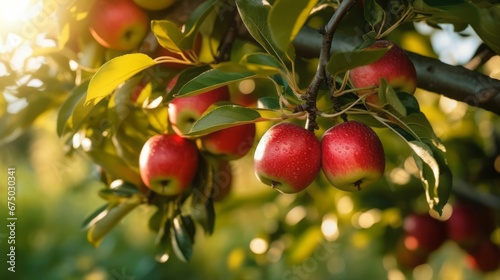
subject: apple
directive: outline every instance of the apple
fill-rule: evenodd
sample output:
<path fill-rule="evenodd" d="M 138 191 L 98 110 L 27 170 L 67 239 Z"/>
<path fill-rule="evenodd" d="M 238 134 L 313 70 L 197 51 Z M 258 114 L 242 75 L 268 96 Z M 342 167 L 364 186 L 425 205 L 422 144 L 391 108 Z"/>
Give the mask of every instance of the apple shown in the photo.
<path fill-rule="evenodd" d="M 447 237 L 445 224 L 427 214 L 411 214 L 404 218 L 403 226 L 406 236 L 407 246 L 413 247 L 431 252 L 439 248 L 443 244 Z"/>
<path fill-rule="evenodd" d="M 264 133 L 257 146 L 254 156 L 254 171 L 258 179 L 263 183 L 271 186 L 275 189 L 283 193 L 295 193 L 304 189 L 312 183 L 320 171 L 321 165 L 321 144 L 314 134 L 302 127 L 292 123 L 281 122 L 273 126 Z"/>
<path fill-rule="evenodd" d="M 198 150 L 195 143 L 190 140 L 186 139 L 174 134 L 163 134 L 153 136 L 146 141 L 140 153 L 139 164 L 141 178 L 146 186 L 156 193 L 163 195 L 175 195 L 180 193 L 187 188 L 195 176 L 198 166 Z"/>
<path fill-rule="evenodd" d="M 394 252 L 397 264 L 402 268 L 407 269 L 412 269 L 427 262 L 430 253 L 426 251 L 410 248 L 406 244 L 408 243 L 404 237 L 403 239 L 399 240 L 397 244 Z"/>
<path fill-rule="evenodd" d="M 214 155 L 220 156 L 227 160 L 233 160 L 238 159 L 246 155 L 252 147 L 255 139 L 256 128 L 254 123 L 249 123 L 222 129 L 201 137 L 201 145 L 204 150 Z"/>
<path fill-rule="evenodd" d="M 222 101 L 228 101 L 230 98 L 229 90 L 227 86 L 222 86 L 197 95 L 185 97 L 178 97 L 173 99 L 168 106 L 168 111 L 169 119 L 173 129 L 177 134 L 182 136 L 190 131 L 190 130 L 193 125 L 212 104 Z M 171 90 L 177 81 L 177 75 L 170 82 L 167 88 L 167 92 Z"/>
<path fill-rule="evenodd" d="M 135 4 L 144 9 L 155 11 L 165 9 L 173 5 L 176 1 L 177 0 L 133 0 Z"/>
<path fill-rule="evenodd" d="M 380 85 L 380 81 L 383 77 L 393 89 L 411 94 L 415 92 L 417 84 L 417 75 L 414 65 L 405 51 L 394 43 L 384 40 L 379 40 L 366 49 L 373 49 L 390 48 L 385 55 L 373 63 L 352 69 L 349 73 L 351 82 L 354 88 L 361 88 Z M 369 103 L 380 105 L 377 94 L 372 94 L 365 99 Z M 358 91 L 358 95 L 362 95 L 368 93 L 365 91 Z"/>
<path fill-rule="evenodd" d="M 475 246 L 479 241 L 483 235 L 482 231 L 481 218 L 483 214 L 475 211 L 475 207 L 470 204 L 462 203 L 458 203 L 452 206 L 452 213 L 450 217 L 446 222 L 446 225 L 449 239 L 455 242 L 460 246 L 464 248 L 470 248 Z"/>
<path fill-rule="evenodd" d="M 193 47 L 191 50 L 187 50 L 183 51 L 184 55 L 189 58 L 188 52 L 191 51 L 195 53 L 197 55 L 199 55 L 201 51 L 202 41 L 202 37 L 200 33 L 199 32 L 196 36 Z M 157 55 L 158 57 L 162 56 L 166 56 L 178 59 L 180 60 L 184 60 L 180 53 L 173 52 L 167 49 L 160 46 L 157 51 Z M 162 63 L 161 65 L 170 69 L 180 71 L 184 69 L 190 65 L 185 64 L 170 62 L 165 62 L 167 63 Z"/>
<path fill-rule="evenodd" d="M 466 263 L 470 268 L 484 272 L 488 272 L 497 270 L 500 266 L 500 251 L 499 247 L 490 240 L 485 238 L 474 248 L 467 251 Z"/>
<path fill-rule="evenodd" d="M 380 179 L 384 173 L 385 165 L 385 159 L 383 146 L 377 134 L 368 126 L 362 123 L 354 121 L 347 121 L 328 129 L 324 134 L 321 141 L 322 147 L 322 169 L 327 178 L 332 185 L 337 188 L 346 191 L 353 191 L 360 190 Z"/>
<path fill-rule="evenodd" d="M 212 196 L 215 202 L 218 202 L 224 199 L 230 192 L 232 185 L 232 168 L 230 162 L 225 160 L 219 160 L 216 165 L 216 167 L 214 170 L 213 181 L 214 179 L 214 187 L 212 192 Z"/>
<path fill-rule="evenodd" d="M 90 33 L 98 43 L 107 48 L 125 51 L 129 51 L 138 47 L 148 31 L 149 25 L 149 18 L 146 12 L 139 7 L 130 0 L 97 0 L 89 13 L 89 25 Z"/>

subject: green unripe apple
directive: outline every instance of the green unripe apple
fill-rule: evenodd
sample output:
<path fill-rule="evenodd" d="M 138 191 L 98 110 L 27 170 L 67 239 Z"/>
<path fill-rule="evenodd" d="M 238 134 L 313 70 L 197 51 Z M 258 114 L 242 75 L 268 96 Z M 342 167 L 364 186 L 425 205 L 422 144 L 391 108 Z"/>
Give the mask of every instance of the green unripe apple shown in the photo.
<path fill-rule="evenodd" d="M 347 191 L 355 191 L 360 190 L 380 179 L 384 173 L 385 165 L 385 158 L 383 146 L 377 134 L 368 126 L 362 123 L 354 121 L 349 121 L 337 125 L 327 130 L 322 137 L 322 170 L 331 184 L 336 188 Z"/>

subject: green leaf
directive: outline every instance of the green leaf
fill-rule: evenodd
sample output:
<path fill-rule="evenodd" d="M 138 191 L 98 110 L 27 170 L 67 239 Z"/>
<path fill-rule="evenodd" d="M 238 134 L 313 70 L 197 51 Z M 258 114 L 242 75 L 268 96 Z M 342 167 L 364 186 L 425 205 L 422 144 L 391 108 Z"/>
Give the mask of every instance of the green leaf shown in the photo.
<path fill-rule="evenodd" d="M 106 203 L 106 204 L 100 207 L 86 217 L 82 223 L 81 228 L 83 230 L 87 230 L 94 225 L 94 224 L 105 216 L 108 210 L 108 203 Z"/>
<path fill-rule="evenodd" d="M 85 95 L 86 95 L 90 80 L 88 80 L 75 87 L 68 95 L 68 96 L 60 108 L 58 112 L 57 121 L 57 132 L 59 137 L 61 137 L 66 129 L 72 117 L 74 111 L 77 106 L 81 101 Z M 91 110 L 91 107 L 88 107 L 87 110 Z"/>
<path fill-rule="evenodd" d="M 269 110 L 262 110 L 249 108 L 237 105 L 222 105 L 207 112 L 199 119 L 194 124 L 187 136 L 196 137 L 203 135 L 222 129 L 243 124 L 269 120 L 279 119 L 283 115 L 279 111 Z"/>
<path fill-rule="evenodd" d="M 274 69 L 280 69 L 284 70 L 282 64 L 273 56 L 266 53 L 250 53 L 243 56 L 240 61 L 241 64 L 256 64 L 264 66 L 267 66 Z"/>
<path fill-rule="evenodd" d="M 133 184 L 119 179 L 114 181 L 110 184 L 110 188 L 102 189 L 104 190 L 99 191 L 99 196 L 106 200 L 107 200 L 111 203 L 116 203 L 124 201 L 124 199 L 127 199 L 134 195 L 140 194 L 139 189 Z"/>
<path fill-rule="evenodd" d="M 214 66 L 216 70 L 227 73 L 240 73 L 247 74 L 253 73 L 254 78 L 258 76 L 265 77 L 270 76 L 276 74 L 280 72 L 279 68 L 276 68 L 272 66 L 263 65 L 259 64 L 251 63 L 246 63 L 224 62 Z"/>
<path fill-rule="evenodd" d="M 156 232 L 160 231 L 160 229 L 163 225 L 162 222 L 164 219 L 164 215 L 165 215 L 163 210 L 159 205 L 159 207 L 156 212 L 152 215 L 148 222 L 148 227 L 151 231 Z M 157 234 L 157 239 L 161 238 L 161 235 L 159 238 Z M 168 232 L 170 232 L 169 229 Z"/>
<path fill-rule="evenodd" d="M 397 92 L 397 96 L 403 105 L 406 109 L 408 115 L 416 113 L 420 113 L 420 107 L 418 101 L 413 95 L 403 92 Z"/>
<path fill-rule="evenodd" d="M 425 190 L 426 198 L 430 208 L 434 208 L 439 202 L 437 191 L 439 183 L 439 176 L 440 174 L 439 165 L 434 157 L 432 150 L 428 145 L 422 142 L 416 141 L 409 141 L 408 144 L 412 150 L 414 159 L 417 166 L 420 172 L 420 178 Z"/>
<path fill-rule="evenodd" d="M 139 185 L 143 182 L 137 170 L 135 170 L 120 157 L 114 154 L 104 151 L 100 149 L 92 149 L 86 153 L 91 157 L 92 161 L 99 165 L 108 173 L 115 179 L 121 179 L 125 181 L 130 182 L 135 185 Z"/>
<path fill-rule="evenodd" d="M 190 67 L 185 69 L 177 75 L 177 80 L 173 88 L 171 88 L 169 92 L 168 90 L 168 94 L 165 98 L 165 101 L 171 101 L 174 97 L 185 84 L 203 73 L 211 69 L 213 69 L 208 65 L 202 65 L 200 66 Z"/>
<path fill-rule="evenodd" d="M 126 119 L 133 107 L 131 103 L 131 96 L 134 92 L 138 86 L 142 78 L 142 77 L 135 76 L 123 83 L 111 96 L 110 100 L 108 104 L 108 117 L 115 127 L 118 127 L 122 121 Z"/>
<path fill-rule="evenodd" d="M 172 220 L 170 219 L 165 219 L 166 215 L 163 210 L 156 213 L 160 212 L 161 221 L 160 221 L 156 236 L 155 243 L 157 247 L 157 252 L 155 258 L 158 262 L 163 262 L 169 258 L 170 253 L 172 249 L 172 234 L 171 236 Z"/>
<path fill-rule="evenodd" d="M 95 74 L 91 80 L 88 89 L 85 105 L 88 106 L 90 103 L 95 104 L 110 94 L 121 84 L 136 74 L 152 66 L 156 65 L 156 62 L 150 57 L 141 53 L 134 53 L 117 57 L 105 63 Z"/>
<path fill-rule="evenodd" d="M 393 109 L 401 116 L 406 116 L 407 114 L 406 108 L 400 100 L 397 95 L 393 88 L 390 86 L 384 78 L 382 78 L 380 84 L 378 91 L 378 95 L 379 99 L 382 104 L 387 104 Z"/>
<path fill-rule="evenodd" d="M 213 233 L 215 222 L 215 213 L 212 194 L 215 187 L 215 175 L 214 165 L 207 157 L 203 157 L 199 165 L 197 175 L 193 183 L 192 198 L 191 200 L 190 211 L 192 218 L 203 227 L 205 233 L 209 235 Z"/>
<path fill-rule="evenodd" d="M 134 196 L 116 205 L 109 205 L 106 210 L 105 210 L 98 215 L 103 217 L 95 222 L 90 228 L 87 233 L 87 239 L 94 247 L 98 247 L 107 233 L 120 221 L 135 208 L 143 202 L 140 196 Z"/>
<path fill-rule="evenodd" d="M 428 140 L 441 150 L 445 150 L 445 149 L 440 140 L 436 135 L 433 130 L 432 126 L 426 117 L 423 113 L 419 112 L 420 113 L 415 113 L 407 116 L 401 119 L 406 125 L 410 130 L 409 132 L 418 137 L 419 140 L 422 141 Z"/>
<path fill-rule="evenodd" d="M 390 48 L 382 48 L 380 49 L 364 49 L 356 51 L 340 52 L 336 52 L 332 54 L 330 60 L 327 65 L 328 72 L 335 76 L 340 73 L 354 68 L 372 63 L 376 61 L 382 57 Z"/>
<path fill-rule="evenodd" d="M 448 201 L 449 197 L 450 197 L 453 184 L 453 178 L 451 170 L 447 163 L 445 152 L 442 148 L 437 146 L 433 143 L 427 140 L 423 141 L 431 148 L 435 159 L 438 164 L 440 173 L 439 176 L 437 189 L 433 192 L 435 202 L 432 208 L 440 214 L 442 214 L 442 210 Z"/>
<path fill-rule="evenodd" d="M 268 19 L 270 32 L 274 42 L 279 49 L 283 51 L 287 51 L 290 45 L 308 18 L 310 13 L 317 3 L 317 0 L 276 0 L 274 3 L 269 12 Z"/>
<path fill-rule="evenodd" d="M 215 0 L 208 0 L 200 4 L 191 14 L 191 15 L 185 24 L 186 34 L 185 40 L 188 45 L 192 46 L 196 37 L 196 34 L 201 26 L 206 23 L 206 18 L 214 11 L 216 6 L 219 2 Z"/>
<path fill-rule="evenodd" d="M 272 32 L 270 31 L 267 19 L 270 11 L 271 7 L 267 1 L 253 0 L 236 0 L 238 11 L 244 24 L 251 35 L 266 51 L 277 58 L 284 67 L 286 54 L 276 45 L 272 39 Z"/>
<path fill-rule="evenodd" d="M 498 54 L 500 54 L 500 32 L 499 34 L 500 26 L 500 5 L 496 5 L 489 8 L 482 8 L 478 9 L 478 22 L 470 22 L 470 24 L 482 40 L 492 49 Z"/>
<path fill-rule="evenodd" d="M 385 125 L 378 120 L 373 116 L 369 114 L 349 114 L 348 116 L 350 120 L 355 120 L 363 123 L 371 127 L 382 128 L 387 126 Z"/>
<path fill-rule="evenodd" d="M 193 250 L 194 234 L 194 228 L 188 222 L 192 222 L 191 218 L 186 218 L 179 215 L 174 218 L 172 222 L 171 233 L 172 238 L 171 238 L 173 249 L 177 256 L 181 261 L 186 262 L 191 258 Z"/>
<path fill-rule="evenodd" d="M 205 72 L 196 77 L 184 84 L 177 94 L 175 95 L 176 97 L 185 96 L 190 96 L 206 92 L 212 89 L 218 88 L 225 85 L 255 77 L 256 75 L 252 72 L 227 72 L 220 70 L 216 69 L 212 69 Z"/>
<path fill-rule="evenodd" d="M 380 6 L 376 0 L 364 0 L 363 5 L 364 16 L 368 23 L 373 27 L 374 27 L 382 21 L 384 17 L 385 12 L 381 6 Z"/>
<path fill-rule="evenodd" d="M 279 98 L 272 96 L 267 96 L 258 99 L 257 106 L 258 108 L 269 109 L 280 109 L 280 103 Z"/>
<path fill-rule="evenodd" d="M 173 52 L 182 52 L 183 49 L 180 42 L 184 39 L 184 35 L 181 30 L 176 23 L 166 20 L 151 20 L 151 29 L 155 35 L 160 45 L 164 48 L 169 50 Z"/>

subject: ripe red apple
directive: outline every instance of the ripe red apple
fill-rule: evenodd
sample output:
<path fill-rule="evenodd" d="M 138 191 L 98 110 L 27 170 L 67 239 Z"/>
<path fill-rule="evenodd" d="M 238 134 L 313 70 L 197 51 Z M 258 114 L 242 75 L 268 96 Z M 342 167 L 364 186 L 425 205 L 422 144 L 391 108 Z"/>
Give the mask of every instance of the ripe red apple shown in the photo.
<path fill-rule="evenodd" d="M 427 251 L 431 252 L 439 248 L 443 244 L 447 237 L 445 224 L 427 214 L 411 214 L 404 218 L 403 228 L 406 234 L 407 239 L 411 238 L 413 240 L 408 240 L 407 246 L 413 247 Z"/>
<path fill-rule="evenodd" d="M 484 272 L 488 272 L 497 270 L 500 266 L 500 249 L 497 245 L 492 242 L 487 238 L 484 238 L 476 247 L 467 251 L 467 255 L 466 262 L 470 268 Z"/>
<path fill-rule="evenodd" d="M 194 49 L 182 51 L 184 55 L 189 58 L 188 54 L 190 51 L 196 53 L 194 54 L 199 55 L 201 51 L 202 41 L 202 37 L 200 33 L 199 32 L 196 36 L 193 47 L 193 48 Z M 157 51 L 157 55 L 158 57 L 162 56 L 166 56 L 182 60 L 184 60 L 181 55 L 181 54 L 174 52 L 171 51 L 160 46 Z M 170 69 L 180 71 L 184 69 L 189 66 L 186 64 L 184 64 L 169 62 L 165 63 L 162 63 L 161 65 Z"/>
<path fill-rule="evenodd" d="M 254 156 L 254 170 L 257 177 L 264 184 L 270 185 L 277 190 L 283 193 L 295 193 L 301 191 L 311 184 L 318 174 L 321 167 L 321 144 L 314 134 L 302 127 L 295 124 L 282 122 L 273 126 L 263 135 L 256 148 Z"/>
<path fill-rule="evenodd" d="M 174 4 L 176 0 L 133 0 L 135 4 L 144 9 L 155 11 L 165 9 L 169 7 Z"/>
<path fill-rule="evenodd" d="M 349 121 L 337 125 L 327 130 L 322 137 L 322 170 L 331 184 L 336 188 L 347 191 L 353 191 L 360 190 L 380 179 L 384 173 L 385 163 L 384 149 L 380 140 L 376 133 L 368 126 L 362 123 L 354 121 Z"/>
<path fill-rule="evenodd" d="M 247 154 L 252 147 L 255 139 L 256 128 L 254 123 L 249 123 L 220 130 L 201 137 L 201 141 L 203 149 L 212 154 L 220 156 L 227 160 L 234 160 L 242 157 Z"/>
<path fill-rule="evenodd" d="M 221 201 L 229 194 L 232 186 L 232 168 L 230 162 L 223 160 L 219 160 L 215 169 L 213 177 L 214 183 L 214 187 L 212 193 L 213 198 L 215 202 Z"/>
<path fill-rule="evenodd" d="M 403 239 L 399 240 L 396 246 L 394 254 L 397 262 L 400 267 L 404 269 L 412 269 L 427 262 L 429 256 L 429 252 L 421 250 L 410 248 L 405 244 L 409 243 Z"/>
<path fill-rule="evenodd" d="M 358 88 L 368 87 L 374 85 L 379 86 L 381 78 L 385 78 L 389 85 L 397 91 L 400 91 L 412 94 L 416 91 L 417 79 L 415 67 L 405 51 L 398 46 L 391 42 L 383 40 L 379 40 L 367 49 L 378 49 L 391 47 L 385 55 L 378 60 L 370 64 L 358 67 L 349 71 L 350 77 L 353 87 Z M 381 105 L 376 94 L 372 94 L 366 98 L 368 103 Z M 358 94 L 361 95 L 368 93 L 365 91 L 359 91 Z"/>
<path fill-rule="evenodd" d="M 170 122 L 174 131 L 181 136 L 189 132 L 193 125 L 212 104 L 222 101 L 228 101 L 230 98 L 229 90 L 226 85 L 194 96 L 182 97 L 175 98 L 168 104 L 168 113 Z M 172 80 L 167 87 L 167 91 L 172 89 L 177 80 L 177 76 L 172 79 Z"/>
<path fill-rule="evenodd" d="M 149 18 L 146 12 L 139 7 L 130 0 L 97 0 L 89 13 L 89 25 L 90 31 L 95 40 L 106 48 L 129 51 L 137 47 L 145 36 L 149 27 Z"/>
<path fill-rule="evenodd" d="M 174 134 L 165 134 L 161 135 L 156 135 L 147 140 L 142 149 L 140 154 L 139 165 L 141 177 L 145 185 L 155 192 L 162 195 L 175 195 L 180 193 L 189 186 L 195 175 L 198 167 L 198 150 L 194 142 Z"/>
<path fill-rule="evenodd" d="M 471 205 L 463 203 L 453 205 L 452 214 L 448 220 L 446 221 L 446 225 L 449 239 L 455 242 L 460 246 L 464 248 L 469 248 L 474 247 L 478 243 L 482 236 L 481 218 L 482 214 L 475 211 L 475 207 Z"/>

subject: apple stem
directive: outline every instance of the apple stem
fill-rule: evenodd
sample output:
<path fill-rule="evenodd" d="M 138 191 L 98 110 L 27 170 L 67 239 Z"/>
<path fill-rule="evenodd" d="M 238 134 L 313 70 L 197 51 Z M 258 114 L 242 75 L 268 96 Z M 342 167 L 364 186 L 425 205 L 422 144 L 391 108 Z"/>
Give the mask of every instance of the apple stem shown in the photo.
<path fill-rule="evenodd" d="M 356 188 L 357 186 L 358 191 L 361 191 L 361 188 L 362 180 L 359 180 L 355 182 L 354 185 Z"/>
<path fill-rule="evenodd" d="M 278 185 L 279 187 L 280 183 L 276 181 L 271 181 L 271 186 L 274 190 L 275 189 L 277 188 Z"/>
<path fill-rule="evenodd" d="M 332 76 L 326 71 L 326 66 L 330 59 L 330 52 L 333 36 L 344 15 L 348 12 L 350 8 L 357 0 L 346 0 L 341 2 L 337 9 L 327 24 L 318 31 L 322 36 L 322 45 L 320 53 L 318 67 L 314 77 L 305 94 L 306 95 L 301 98 L 306 101 L 302 106 L 298 106 L 297 110 L 304 110 L 308 112 L 308 117 L 307 128 L 309 131 L 313 131 L 318 128 L 318 124 L 316 122 L 316 118 L 318 111 L 316 104 L 317 97 L 320 86 L 324 81 L 330 87 L 332 87 L 334 83 Z"/>

